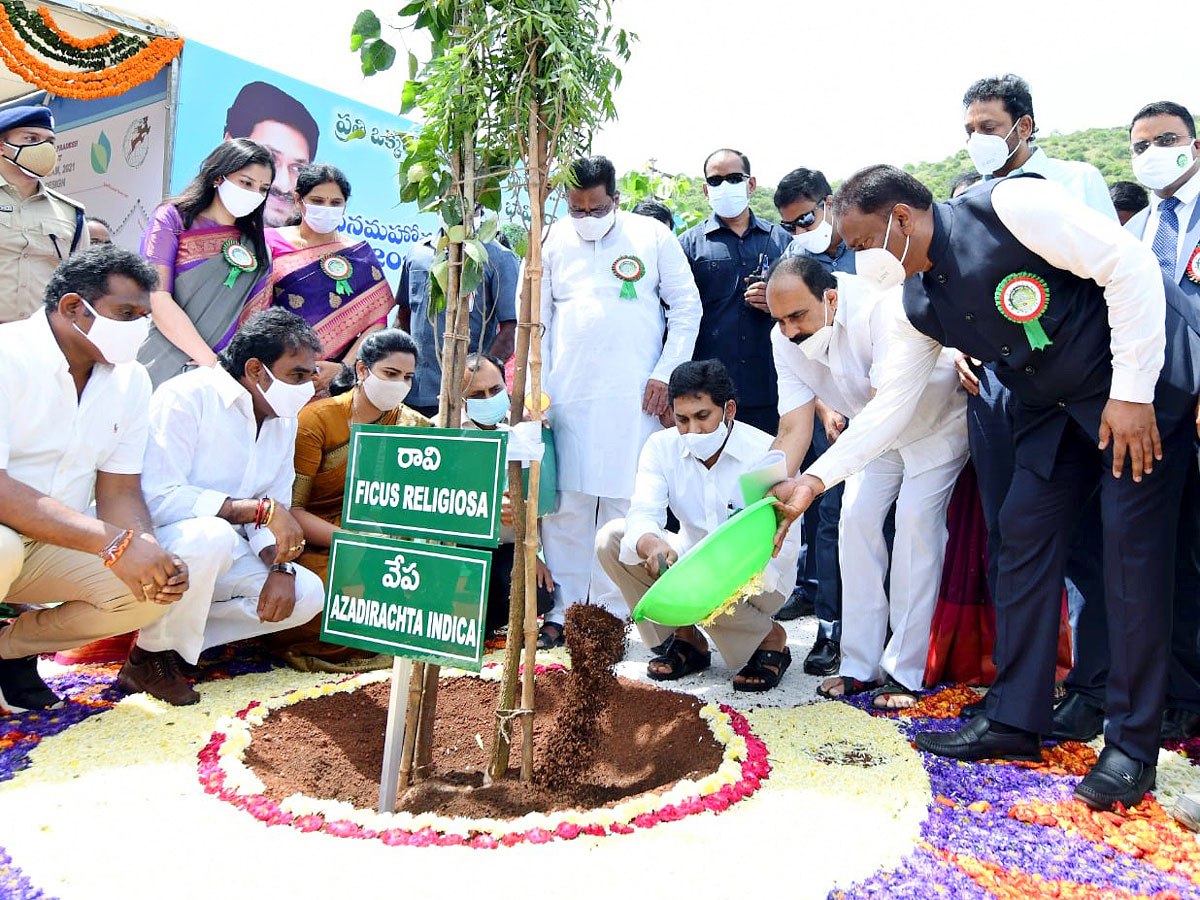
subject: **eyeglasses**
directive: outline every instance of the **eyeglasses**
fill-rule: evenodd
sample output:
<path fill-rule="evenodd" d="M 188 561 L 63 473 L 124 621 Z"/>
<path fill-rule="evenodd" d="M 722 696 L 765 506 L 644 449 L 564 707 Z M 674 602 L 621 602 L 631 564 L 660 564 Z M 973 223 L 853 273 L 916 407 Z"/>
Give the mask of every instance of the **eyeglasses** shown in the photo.
<path fill-rule="evenodd" d="M 1145 152 L 1152 144 L 1157 147 L 1171 147 L 1175 146 L 1182 140 L 1191 140 L 1188 136 L 1170 132 L 1166 132 L 1158 135 L 1149 141 L 1142 141 L 1136 142 L 1131 145 L 1131 151 L 1134 156 L 1139 156 Z"/>
<path fill-rule="evenodd" d="M 613 210 L 614 204 L 610 203 L 604 207 L 591 210 L 586 210 L 575 208 L 568 208 L 569 217 L 580 219 L 588 217 L 601 218 L 605 217 Z"/>
<path fill-rule="evenodd" d="M 705 178 L 706 183 L 711 187 L 717 187 L 724 182 L 735 184 L 739 184 L 749 179 L 751 176 L 745 173 L 738 172 L 722 175 L 712 175 Z"/>
<path fill-rule="evenodd" d="M 780 224 L 783 229 L 789 233 L 794 234 L 797 230 L 811 226 L 815 220 L 817 211 L 824 206 L 824 200 L 811 210 L 790 221 L 781 221 Z"/>

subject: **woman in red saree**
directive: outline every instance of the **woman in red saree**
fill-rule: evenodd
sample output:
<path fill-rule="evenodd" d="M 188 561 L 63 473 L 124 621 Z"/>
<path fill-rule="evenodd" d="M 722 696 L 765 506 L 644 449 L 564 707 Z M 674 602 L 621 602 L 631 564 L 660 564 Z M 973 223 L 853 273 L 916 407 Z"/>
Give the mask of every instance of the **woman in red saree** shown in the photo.
<path fill-rule="evenodd" d="M 300 224 L 266 231 L 266 236 L 273 260 L 269 281 L 244 308 L 242 320 L 274 304 L 303 317 L 317 334 L 323 346 L 317 384 L 320 393 L 341 369 L 340 359 L 354 360 L 360 340 L 384 326 L 395 299 L 373 249 L 364 241 L 354 242 L 339 232 L 351 188 L 343 172 L 328 164 L 314 163 L 301 170 L 296 180 L 296 198 L 301 217 Z"/>

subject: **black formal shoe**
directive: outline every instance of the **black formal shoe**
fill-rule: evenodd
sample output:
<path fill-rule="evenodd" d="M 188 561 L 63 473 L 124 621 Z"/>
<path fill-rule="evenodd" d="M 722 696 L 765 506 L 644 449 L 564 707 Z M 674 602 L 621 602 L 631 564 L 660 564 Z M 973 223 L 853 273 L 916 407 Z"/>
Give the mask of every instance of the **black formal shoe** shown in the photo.
<path fill-rule="evenodd" d="M 806 674 L 820 676 L 836 674 L 840 664 L 840 643 L 819 634 L 812 648 L 804 660 L 803 669 Z"/>
<path fill-rule="evenodd" d="M 1056 741 L 1079 741 L 1086 742 L 1095 738 L 1102 732 L 1104 724 L 1104 710 L 1090 702 L 1079 693 L 1068 693 L 1066 697 L 1055 709 L 1053 715 L 1053 728 L 1050 738 Z"/>
<path fill-rule="evenodd" d="M 1041 761 L 1041 743 L 1038 735 L 1025 731 L 1015 731 L 1002 734 L 993 729 L 987 715 L 976 715 L 968 724 L 951 733 L 922 732 L 915 735 L 915 744 L 919 749 L 941 756 L 967 761 L 994 759 Z"/>
<path fill-rule="evenodd" d="M 1185 740 L 1200 735 L 1200 713 L 1175 707 L 1169 707 L 1164 710 L 1161 728 L 1161 740 Z"/>
<path fill-rule="evenodd" d="M 797 588 L 791 592 L 788 600 L 777 612 L 773 618 L 777 621 L 789 621 L 805 616 L 812 616 L 815 612 L 815 607 L 812 599 L 805 594 L 801 589 Z"/>
<path fill-rule="evenodd" d="M 986 700 L 982 698 L 972 703 L 966 704 L 960 710 L 959 717 L 966 720 L 970 720 L 985 712 L 986 706 Z"/>
<path fill-rule="evenodd" d="M 1140 803 L 1146 793 L 1154 788 L 1156 780 L 1156 767 L 1133 759 L 1115 747 L 1106 746 L 1091 770 L 1076 786 L 1073 796 L 1095 810 L 1111 810 L 1118 802 L 1129 808 Z"/>
<path fill-rule="evenodd" d="M 34 710 L 46 710 L 56 708 L 63 705 L 63 701 L 42 681 L 37 671 L 37 658 L 32 656 L 12 659 L 0 659 L 0 712 L 6 710 L 11 713 L 21 713 Z"/>

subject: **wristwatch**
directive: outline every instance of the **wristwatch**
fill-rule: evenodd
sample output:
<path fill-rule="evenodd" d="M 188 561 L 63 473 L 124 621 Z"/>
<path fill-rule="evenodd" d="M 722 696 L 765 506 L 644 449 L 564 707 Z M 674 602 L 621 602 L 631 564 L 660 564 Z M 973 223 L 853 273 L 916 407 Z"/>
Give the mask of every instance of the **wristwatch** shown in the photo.
<path fill-rule="evenodd" d="M 270 566 L 269 571 L 285 574 L 294 577 L 296 574 L 296 568 L 290 562 L 282 562 Z"/>

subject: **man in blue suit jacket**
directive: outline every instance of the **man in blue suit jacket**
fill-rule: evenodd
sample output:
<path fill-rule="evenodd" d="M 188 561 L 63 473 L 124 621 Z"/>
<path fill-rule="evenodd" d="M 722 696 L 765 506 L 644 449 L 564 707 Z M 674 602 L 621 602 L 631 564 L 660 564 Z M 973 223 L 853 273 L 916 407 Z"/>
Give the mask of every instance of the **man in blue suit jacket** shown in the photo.
<path fill-rule="evenodd" d="M 1148 104 L 1135 114 L 1129 130 L 1134 172 L 1151 192 L 1149 205 L 1124 226 L 1155 253 L 1166 279 L 1178 285 L 1196 309 L 1200 309 L 1200 148 L 1192 115 L 1180 104 L 1165 101 Z M 1171 644 L 1166 703 L 1162 731 L 1163 739 L 1186 739 L 1200 734 L 1200 466 L 1192 465 L 1185 488 L 1176 543 L 1177 550 Z"/>

